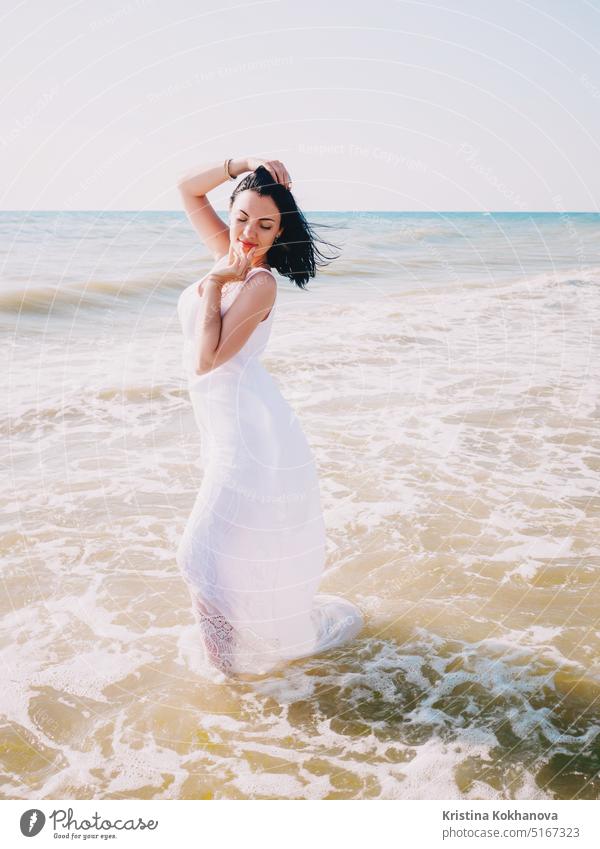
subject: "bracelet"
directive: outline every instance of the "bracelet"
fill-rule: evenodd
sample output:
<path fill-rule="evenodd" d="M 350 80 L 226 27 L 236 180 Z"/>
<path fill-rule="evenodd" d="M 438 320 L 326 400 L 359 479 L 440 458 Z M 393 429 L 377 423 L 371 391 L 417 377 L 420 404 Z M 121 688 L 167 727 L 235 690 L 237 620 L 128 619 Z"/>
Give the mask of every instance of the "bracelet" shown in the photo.
<path fill-rule="evenodd" d="M 236 178 L 230 174 L 229 169 L 229 163 L 233 160 L 230 158 L 225 160 L 224 165 L 224 170 L 226 178 L 230 180 L 235 180 Z"/>

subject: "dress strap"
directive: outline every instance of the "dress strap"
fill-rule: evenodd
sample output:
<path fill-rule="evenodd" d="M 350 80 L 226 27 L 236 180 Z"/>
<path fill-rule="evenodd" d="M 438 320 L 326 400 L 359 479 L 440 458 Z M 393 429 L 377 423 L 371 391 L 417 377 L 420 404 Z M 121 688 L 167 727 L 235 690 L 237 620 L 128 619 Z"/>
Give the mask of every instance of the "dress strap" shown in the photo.
<path fill-rule="evenodd" d="M 258 267 L 251 269 L 249 273 L 246 276 L 244 282 L 249 279 L 249 277 L 253 274 L 258 271 L 265 271 L 272 275 L 275 280 L 276 280 L 275 276 L 271 270 L 263 267 Z"/>

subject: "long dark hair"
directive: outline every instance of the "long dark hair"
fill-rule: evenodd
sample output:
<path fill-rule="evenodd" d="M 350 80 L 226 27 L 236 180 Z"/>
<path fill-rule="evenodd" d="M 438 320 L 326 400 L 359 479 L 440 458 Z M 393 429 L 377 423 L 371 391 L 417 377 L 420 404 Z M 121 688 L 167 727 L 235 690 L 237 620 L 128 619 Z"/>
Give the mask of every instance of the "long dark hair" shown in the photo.
<path fill-rule="evenodd" d="M 230 197 L 230 210 L 238 194 L 249 189 L 262 196 L 271 197 L 280 212 L 282 231 L 266 254 L 267 262 L 284 276 L 288 277 L 302 289 L 306 288 L 308 280 L 315 277 L 318 268 L 324 267 L 340 255 L 327 256 L 320 251 L 317 242 L 333 248 L 339 247 L 318 237 L 315 232 L 315 226 L 323 227 L 330 226 L 325 224 L 314 225 L 308 222 L 296 202 L 290 190 L 283 185 L 275 181 L 270 172 L 263 166 L 259 166 L 238 183 Z"/>

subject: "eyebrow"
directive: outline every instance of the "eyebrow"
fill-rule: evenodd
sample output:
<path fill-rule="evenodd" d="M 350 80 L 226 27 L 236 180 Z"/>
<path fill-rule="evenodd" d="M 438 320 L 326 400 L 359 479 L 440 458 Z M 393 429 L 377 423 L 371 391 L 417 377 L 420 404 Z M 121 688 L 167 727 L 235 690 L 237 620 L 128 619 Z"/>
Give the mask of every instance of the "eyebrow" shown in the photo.
<path fill-rule="evenodd" d="M 261 220 L 267 220 L 272 221 L 276 220 L 274 218 L 262 217 L 258 219 Z M 240 208 L 239 211 L 244 214 L 247 215 L 249 214 L 243 210 Z"/>

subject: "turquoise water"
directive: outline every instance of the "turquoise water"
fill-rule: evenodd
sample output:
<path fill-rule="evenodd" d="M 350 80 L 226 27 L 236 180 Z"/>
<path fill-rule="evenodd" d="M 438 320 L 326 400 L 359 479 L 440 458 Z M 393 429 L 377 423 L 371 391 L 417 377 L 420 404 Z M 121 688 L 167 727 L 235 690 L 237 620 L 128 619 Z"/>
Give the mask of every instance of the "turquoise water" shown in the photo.
<path fill-rule="evenodd" d="M 330 225 L 319 233 L 341 247 L 341 257 L 312 282 L 313 301 L 322 293 L 359 297 L 433 287 L 450 287 L 472 282 L 491 284 L 503 280 L 525 280 L 530 276 L 572 273 L 600 266 L 600 213 L 465 213 L 317 212 L 306 214 L 311 222 Z M 145 311 L 171 306 L 183 286 L 203 275 L 209 266 L 209 256 L 182 212 L 76 212 L 0 212 L 0 266 L 2 270 L 0 309 L 5 313 L 63 316 L 117 308 L 126 301 L 138 301 Z M 282 298 L 294 287 L 282 285 Z"/>

